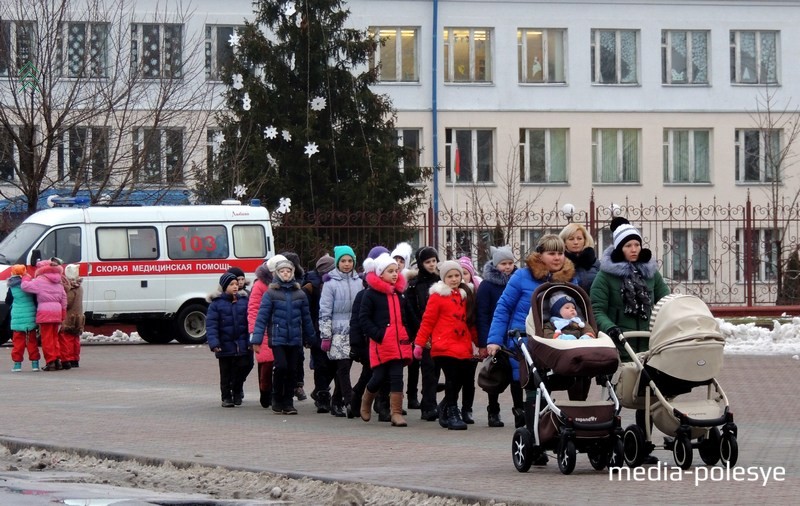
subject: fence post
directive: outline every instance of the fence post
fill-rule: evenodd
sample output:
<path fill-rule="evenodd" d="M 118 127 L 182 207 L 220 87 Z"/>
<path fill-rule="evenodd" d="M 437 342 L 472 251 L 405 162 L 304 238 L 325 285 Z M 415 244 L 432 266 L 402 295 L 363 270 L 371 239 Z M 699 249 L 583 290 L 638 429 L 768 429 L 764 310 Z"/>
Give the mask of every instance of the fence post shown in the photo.
<path fill-rule="evenodd" d="M 753 266 L 753 252 L 751 247 L 753 238 L 752 221 L 752 204 L 750 200 L 750 195 L 748 190 L 745 208 L 744 227 L 744 270 L 745 292 L 745 300 L 746 306 L 753 306 L 753 281 L 754 277 Z"/>
<path fill-rule="evenodd" d="M 588 216 L 589 220 L 589 229 L 590 235 L 594 238 L 598 239 L 597 232 L 597 227 L 596 222 L 597 222 L 595 214 L 596 208 L 595 210 L 594 190 L 592 190 L 590 197 Z"/>
<path fill-rule="evenodd" d="M 433 208 L 429 205 L 427 213 L 427 228 L 428 232 L 427 237 L 427 244 L 431 245 L 435 248 L 438 248 L 438 244 L 434 244 L 434 239 L 435 235 L 434 232 L 434 228 L 436 225 L 434 221 Z"/>

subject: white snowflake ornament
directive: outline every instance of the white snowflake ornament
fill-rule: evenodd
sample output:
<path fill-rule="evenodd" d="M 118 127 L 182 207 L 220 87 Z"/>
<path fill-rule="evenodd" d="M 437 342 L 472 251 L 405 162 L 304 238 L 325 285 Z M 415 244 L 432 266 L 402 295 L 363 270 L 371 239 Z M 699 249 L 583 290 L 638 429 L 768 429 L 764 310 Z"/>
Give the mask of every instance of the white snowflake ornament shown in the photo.
<path fill-rule="evenodd" d="M 269 126 L 264 129 L 263 134 L 266 139 L 274 139 L 276 138 L 278 134 L 278 130 L 273 126 Z"/>
<path fill-rule="evenodd" d="M 240 184 L 235 186 L 233 192 L 235 196 L 241 199 L 246 193 L 247 189 L 246 185 L 242 185 Z"/>
<path fill-rule="evenodd" d="M 251 109 L 251 100 L 249 96 L 249 93 L 245 92 L 243 98 L 242 102 L 242 106 L 243 110 L 248 111 Z"/>
<path fill-rule="evenodd" d="M 292 199 L 284 197 L 279 199 L 279 206 L 276 210 L 277 213 L 284 214 L 290 212 L 291 200 Z"/>
<path fill-rule="evenodd" d="M 239 90 L 243 88 L 243 78 L 242 74 L 233 74 L 232 77 L 233 82 L 232 87 L 237 90 Z"/>
<path fill-rule="evenodd" d="M 326 99 L 323 97 L 315 97 L 311 102 L 311 109 L 315 111 L 320 111 L 326 108 Z"/>
<path fill-rule="evenodd" d="M 220 130 L 213 135 L 212 140 L 212 151 L 214 155 L 218 155 L 221 151 L 221 146 L 225 141 L 225 136 Z"/>
<path fill-rule="evenodd" d="M 315 154 L 319 152 L 318 146 L 317 144 L 313 142 L 309 142 L 305 147 L 305 153 L 309 158 Z"/>
<path fill-rule="evenodd" d="M 229 36 L 229 40 L 228 42 L 231 47 L 239 47 L 241 38 L 238 33 L 235 31 Z"/>
<path fill-rule="evenodd" d="M 287 130 L 282 130 L 282 137 L 286 142 L 290 142 L 292 139 L 292 137 L 289 131 Z"/>

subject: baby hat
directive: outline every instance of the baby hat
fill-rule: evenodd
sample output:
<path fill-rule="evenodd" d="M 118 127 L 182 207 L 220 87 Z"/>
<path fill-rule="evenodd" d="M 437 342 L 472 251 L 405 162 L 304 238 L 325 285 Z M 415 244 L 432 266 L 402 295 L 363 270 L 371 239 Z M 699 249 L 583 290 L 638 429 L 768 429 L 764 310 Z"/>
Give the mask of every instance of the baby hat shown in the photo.
<path fill-rule="evenodd" d="M 391 264 L 397 265 L 397 262 L 392 258 L 388 252 L 380 254 L 376 259 L 369 258 L 364 261 L 364 268 L 365 272 L 375 272 L 379 277 Z"/>
<path fill-rule="evenodd" d="M 340 245 L 334 247 L 334 252 L 335 266 L 338 268 L 340 260 L 344 256 L 350 256 L 355 264 L 356 260 L 356 256 L 353 250 L 350 246 L 346 245 Z"/>
<path fill-rule="evenodd" d="M 516 261 L 512 250 L 510 246 L 506 246 L 496 247 L 490 246 L 490 252 L 492 259 L 492 263 L 495 267 L 505 260 Z"/>
<path fill-rule="evenodd" d="M 447 260 L 438 264 L 438 269 L 441 278 L 443 281 L 447 273 L 453 270 L 458 270 L 463 279 L 463 271 L 462 267 L 460 263 L 454 260 Z"/>
<path fill-rule="evenodd" d="M 316 261 L 315 267 L 317 271 L 321 276 L 329 272 L 333 269 L 335 265 L 333 257 L 326 253 Z"/>
<path fill-rule="evenodd" d="M 568 303 L 572 303 L 577 309 L 577 305 L 572 297 L 561 292 L 558 292 L 550 297 L 549 301 L 551 306 L 550 310 L 551 316 L 560 317 L 560 311 L 564 305 Z"/>
<path fill-rule="evenodd" d="M 219 283 L 221 288 L 224 293 L 230 284 L 230 283 L 236 281 L 237 277 L 233 274 L 229 272 L 224 272 L 220 278 Z"/>
<path fill-rule="evenodd" d="M 410 262 L 411 255 L 413 251 L 412 247 L 409 243 L 405 242 L 400 242 L 391 253 L 392 258 L 400 257 L 404 260 L 406 268 L 409 266 Z"/>
<path fill-rule="evenodd" d="M 70 280 L 74 281 L 79 278 L 79 264 L 68 264 L 64 269 L 65 276 Z"/>
<path fill-rule="evenodd" d="M 469 272 L 471 279 L 475 279 L 475 271 L 474 266 L 470 258 L 466 256 L 463 256 L 458 259 L 459 263 L 464 270 Z"/>
<path fill-rule="evenodd" d="M 284 255 L 278 254 L 267 260 L 266 264 L 268 269 L 272 272 L 276 272 L 278 263 L 288 261 L 288 259 Z"/>
<path fill-rule="evenodd" d="M 612 237 L 615 250 L 621 252 L 623 246 L 630 240 L 638 240 L 641 245 L 643 243 L 641 235 L 637 229 L 626 219 L 622 217 L 616 217 L 611 221 L 610 228 L 612 232 Z"/>
<path fill-rule="evenodd" d="M 20 264 L 16 264 L 12 266 L 11 271 L 11 275 L 20 276 L 24 275 L 27 271 L 27 269 L 25 265 Z"/>

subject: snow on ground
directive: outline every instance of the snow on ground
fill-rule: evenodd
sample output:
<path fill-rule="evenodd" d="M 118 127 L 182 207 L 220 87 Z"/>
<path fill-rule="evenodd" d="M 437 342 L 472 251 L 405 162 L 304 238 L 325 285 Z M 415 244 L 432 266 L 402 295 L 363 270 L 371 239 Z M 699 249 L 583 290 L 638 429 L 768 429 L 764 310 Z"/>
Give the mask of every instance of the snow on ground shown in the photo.
<path fill-rule="evenodd" d="M 800 355 L 800 317 L 794 317 L 790 323 L 781 323 L 776 320 L 772 330 L 757 326 L 753 323 L 734 325 L 719 318 L 721 332 L 726 338 L 725 354 L 777 355 Z M 136 332 L 128 334 L 120 330 L 117 330 L 110 335 L 84 333 L 81 339 L 82 343 L 96 343 L 100 344 L 115 343 L 145 343 Z"/>

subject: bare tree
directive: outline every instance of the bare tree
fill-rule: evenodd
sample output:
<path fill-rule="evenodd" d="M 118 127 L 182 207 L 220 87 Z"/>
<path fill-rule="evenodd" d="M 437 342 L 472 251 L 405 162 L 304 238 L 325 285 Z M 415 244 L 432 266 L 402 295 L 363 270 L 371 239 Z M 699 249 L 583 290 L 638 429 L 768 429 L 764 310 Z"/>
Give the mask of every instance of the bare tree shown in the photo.
<path fill-rule="evenodd" d="M 0 74 L 8 78 L 0 91 L 0 176 L 6 181 L 0 192 L 3 198 L 26 197 L 29 214 L 36 210 L 39 195 L 55 187 L 72 195 L 84 189 L 93 201 L 113 201 L 134 189 L 160 190 L 186 187 L 186 182 L 196 178 L 187 156 L 205 143 L 205 127 L 210 111 L 210 88 L 203 82 L 202 33 L 188 38 L 186 24 L 193 12 L 181 3 L 157 5 L 152 13 L 134 13 L 134 2 L 125 0 L 9 0 L 0 4 Z"/>

